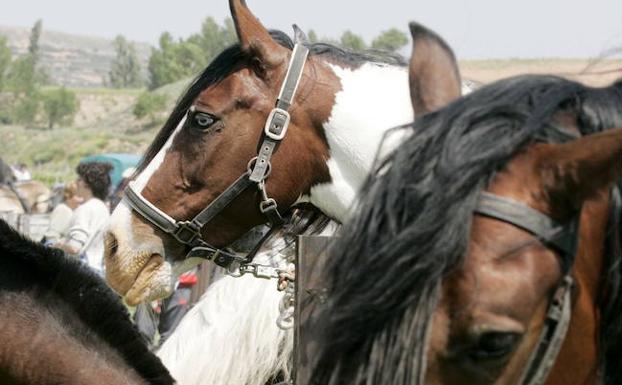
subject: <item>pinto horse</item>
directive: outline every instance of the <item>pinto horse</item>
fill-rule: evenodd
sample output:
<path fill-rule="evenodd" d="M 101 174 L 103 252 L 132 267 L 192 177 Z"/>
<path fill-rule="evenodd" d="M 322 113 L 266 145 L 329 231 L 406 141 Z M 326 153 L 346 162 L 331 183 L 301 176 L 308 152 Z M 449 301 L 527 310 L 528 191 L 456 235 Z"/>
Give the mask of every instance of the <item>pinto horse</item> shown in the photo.
<path fill-rule="evenodd" d="M 357 212 L 333 245 L 323 272 L 327 278 L 328 301 L 310 318 L 319 335 L 311 379 L 313 384 L 400 384 L 589 385 L 622 383 L 622 252 L 619 194 L 615 186 L 622 172 L 622 82 L 598 90 L 553 76 L 523 76 L 494 83 L 419 119 L 406 131 L 414 133 L 392 154 L 379 161 L 364 187 Z M 416 112 L 425 113 L 415 97 L 413 104 Z"/>
<path fill-rule="evenodd" d="M 60 250 L 46 248 L 19 235 L 0 219 L 0 384 L 100 384 L 104 385 L 121 384 L 173 384 L 174 380 L 155 355 L 150 352 L 132 323 L 125 308 L 103 280 L 78 261 L 63 256 Z"/>
<path fill-rule="evenodd" d="M 168 295 L 174 281 L 172 263 L 181 261 L 196 248 L 179 243 L 180 234 L 170 234 L 161 227 L 186 230 L 191 226 L 192 241 L 202 237 L 200 250 L 214 250 L 219 257 L 226 254 L 222 249 L 254 226 L 266 222 L 261 206 L 270 203 L 283 213 L 299 202 L 309 202 L 328 216 L 340 222 L 344 220 L 357 192 L 371 168 L 387 128 L 413 121 L 406 63 L 399 57 L 374 54 L 350 53 L 327 44 L 296 45 L 282 33 L 269 33 L 250 12 L 243 1 L 231 0 L 230 5 L 239 43 L 223 51 L 196 80 L 184 96 L 146 154 L 128 196 L 113 212 L 105 238 L 107 245 L 105 259 L 108 282 L 132 304 Z M 221 362 L 202 378 L 205 383 L 263 384 L 281 368 L 284 338 L 291 338 L 291 333 L 279 333 L 270 318 L 255 316 L 263 321 L 254 325 L 251 347 L 243 349 L 212 323 L 206 326 L 214 330 L 209 340 L 204 341 L 206 353 L 195 358 L 219 357 Z M 435 88 L 422 102 L 433 108 L 444 95 L 460 96 L 460 87 L 453 87 L 459 77 L 451 51 L 435 34 L 421 27 L 415 39 L 418 43 L 415 55 L 421 58 L 419 76 L 414 79 L 424 88 Z M 251 285 L 248 279 L 225 277 L 229 284 L 214 285 L 222 290 L 218 297 L 225 307 L 230 303 L 240 304 L 260 290 L 276 304 L 281 296 L 271 280 Z M 280 90 L 296 91 L 286 104 L 280 99 L 278 106 L 288 108 L 289 124 L 285 137 L 280 140 L 265 122 L 270 119 Z M 206 212 L 204 208 L 225 196 L 230 198 L 233 184 L 237 196 L 200 226 L 189 223 Z M 238 182 L 246 183 L 247 173 L 260 167 L 265 150 L 272 155 L 256 188 L 238 188 Z M 290 87 L 289 78 L 295 67 L 300 70 L 298 87 Z M 309 54 L 302 67 L 298 58 L 302 48 L 308 48 Z M 222 378 L 220 367 L 235 367 L 229 378 Z M 382 149 L 387 151 L 401 139 L 395 138 Z M 274 313 L 273 305 L 265 305 L 263 312 Z M 222 318 L 222 327 L 231 328 L 230 322 Z M 175 371 L 175 377 L 185 375 Z M 267 377 L 256 373 L 270 373 Z"/>

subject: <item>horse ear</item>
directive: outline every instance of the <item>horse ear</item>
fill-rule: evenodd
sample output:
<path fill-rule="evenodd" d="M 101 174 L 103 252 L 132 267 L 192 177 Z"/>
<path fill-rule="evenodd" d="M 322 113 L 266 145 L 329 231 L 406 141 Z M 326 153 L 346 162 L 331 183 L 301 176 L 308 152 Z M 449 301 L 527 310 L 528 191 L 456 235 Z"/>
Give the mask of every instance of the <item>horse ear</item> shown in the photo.
<path fill-rule="evenodd" d="M 461 95 L 460 73 L 453 52 L 441 37 L 420 24 L 411 21 L 409 26 L 413 40 L 413 49 L 410 64 L 409 80 L 412 104 L 416 117 L 443 107 L 447 104 Z"/>
<path fill-rule="evenodd" d="M 553 213 L 563 216 L 567 215 L 581 207 L 582 203 L 595 195 L 604 188 L 611 185 L 622 176 L 622 127 L 595 134 L 562 144 L 551 144 L 541 145 L 536 154 L 536 168 Z"/>
<path fill-rule="evenodd" d="M 247 6 L 245 0 L 230 0 L 229 5 L 236 31 L 242 50 L 250 53 L 256 56 L 261 62 L 270 66 L 277 66 L 286 60 L 287 50 L 276 42 L 270 35 L 268 31 L 250 11 Z"/>

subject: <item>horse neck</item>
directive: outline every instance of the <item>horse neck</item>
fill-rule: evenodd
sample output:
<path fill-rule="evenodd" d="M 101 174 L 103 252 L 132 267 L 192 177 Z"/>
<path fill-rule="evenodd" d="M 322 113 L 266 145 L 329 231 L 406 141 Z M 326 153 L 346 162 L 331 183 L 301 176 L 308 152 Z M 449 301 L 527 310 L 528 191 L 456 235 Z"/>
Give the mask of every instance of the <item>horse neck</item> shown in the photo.
<path fill-rule="evenodd" d="M 22 383 L 53 384 L 57 383 L 110 384 L 148 384 L 134 370 L 130 368 L 115 350 L 94 336 L 73 311 L 62 304 L 62 302 L 46 296 L 43 301 L 22 293 L 0 293 L 0 340 L 6 342 L 8 349 L 0 349 L 0 380 L 8 378 L 8 383 Z"/>
<path fill-rule="evenodd" d="M 546 385 L 558 385 L 572 383 L 578 383 L 587 385 L 600 383 L 598 367 L 598 337 L 599 333 L 598 320 L 599 315 L 598 304 L 600 293 L 603 289 L 600 285 L 604 260 L 604 249 L 609 211 L 606 199 L 602 197 L 595 201 L 586 202 L 583 207 L 580 226 L 580 237 L 578 250 L 572 273 L 576 287 L 570 326 L 555 366 Z"/>
<path fill-rule="evenodd" d="M 323 126 L 329 149 L 329 157 L 327 163 L 331 178 L 330 182 L 312 187 L 309 201 L 328 215 L 340 221 L 345 219 L 348 209 L 352 204 L 358 191 L 372 168 L 374 160 L 382 144 L 382 154 L 396 147 L 399 142 L 398 135 L 392 135 L 386 142 L 382 143 L 384 135 L 390 128 L 411 122 L 414 118 L 410 99 L 407 68 L 375 63 L 366 63 L 358 68 L 350 68 L 333 64 L 328 65 L 341 82 L 341 90 L 337 92 L 329 120 Z"/>

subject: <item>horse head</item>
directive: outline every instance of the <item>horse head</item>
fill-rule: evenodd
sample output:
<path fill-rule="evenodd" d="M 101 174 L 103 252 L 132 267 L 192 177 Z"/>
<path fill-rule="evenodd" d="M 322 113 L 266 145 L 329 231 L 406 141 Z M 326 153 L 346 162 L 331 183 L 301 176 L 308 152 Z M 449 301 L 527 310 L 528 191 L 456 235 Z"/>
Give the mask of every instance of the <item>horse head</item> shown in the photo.
<path fill-rule="evenodd" d="M 619 227 L 619 208 L 612 204 L 612 188 L 622 175 L 622 136 L 621 83 L 595 90 L 560 78 L 544 76 L 526 76 L 501 81 L 478 91 L 414 122 L 412 136 L 377 167 L 361 198 L 360 211 L 335 243 L 326 271 L 331 289 L 326 307 L 319 310 L 314 322 L 323 333 L 312 377 L 317 383 L 450 384 L 592 384 L 620 382 L 622 375 L 616 363 L 622 336 L 617 327 L 620 321 L 620 252 Z M 413 98 L 413 108 L 425 108 L 425 97 Z M 618 210 L 618 219 L 611 220 L 611 211 Z"/>
<path fill-rule="evenodd" d="M 242 1 L 230 0 L 230 6 L 239 42 L 221 53 L 189 89 L 152 145 L 124 201 L 114 212 L 106 236 L 107 249 L 105 258 L 108 281 L 132 303 L 166 295 L 171 287 L 171 263 L 209 249 L 217 262 L 235 259 L 222 249 L 254 226 L 269 221 L 276 222 L 273 207 L 284 213 L 297 202 L 309 202 L 334 219 L 342 221 L 369 171 L 387 129 L 413 120 L 413 114 L 409 94 L 407 69 L 398 56 L 352 53 L 324 44 L 294 46 L 284 34 L 266 30 Z M 275 139 L 268 131 L 273 124 L 285 126 L 288 121 L 286 137 Z M 433 75 L 433 63 L 421 61 L 421 79 Z M 300 55 L 307 48 L 311 51 L 302 67 Z M 295 94 L 291 100 L 283 105 L 282 94 Z M 289 79 L 300 70 L 298 87 Z M 285 114 L 274 109 L 292 104 Z M 431 39 L 428 52 L 438 43 Z"/>
<path fill-rule="evenodd" d="M 230 7 L 240 44 L 224 51 L 194 84 L 150 149 L 133 185 L 133 190 L 139 192 L 145 199 L 171 218 L 189 220 L 211 203 L 240 177 L 247 174 L 257 163 L 266 161 L 267 166 L 262 179 L 242 191 L 199 229 L 203 240 L 216 248 L 224 247 L 240 237 L 251 228 L 267 221 L 260 208 L 263 196 L 269 197 L 282 212 L 308 193 L 311 186 L 330 180 L 326 163 L 329 154 L 322 127 L 329 117 L 339 83 L 329 71 L 311 56 L 305 64 L 290 107 L 286 140 L 266 140 L 266 120 L 274 108 L 288 70 L 292 49 L 286 42 L 275 39 L 248 9 L 244 1 L 230 0 Z M 188 247 L 157 228 L 123 204 L 113 212 L 110 228 L 106 235 L 107 249 L 106 259 L 107 277 L 114 288 L 125 295 L 136 280 L 143 282 L 161 279 L 158 290 L 131 296 L 136 303 L 149 296 L 161 296 L 170 284 L 169 268 L 163 256 L 176 260 L 184 259 Z M 264 160 L 257 158 L 266 146 L 270 146 L 271 156 Z"/>

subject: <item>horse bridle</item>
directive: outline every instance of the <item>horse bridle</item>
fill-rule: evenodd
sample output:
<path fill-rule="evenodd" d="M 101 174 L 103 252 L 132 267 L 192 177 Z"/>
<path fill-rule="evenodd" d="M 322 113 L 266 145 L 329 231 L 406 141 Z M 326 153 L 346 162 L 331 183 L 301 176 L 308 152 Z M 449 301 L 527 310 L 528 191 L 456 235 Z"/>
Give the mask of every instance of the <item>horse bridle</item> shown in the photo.
<path fill-rule="evenodd" d="M 560 350 L 568 329 L 571 317 L 571 298 L 573 282 L 571 275 L 571 270 L 577 251 L 579 219 L 579 213 L 575 214 L 572 219 L 563 225 L 556 222 L 548 216 L 528 206 L 508 198 L 482 191 L 474 213 L 493 218 L 516 226 L 532 234 L 544 244 L 555 250 L 560 254 L 563 277 L 557 287 L 550 301 L 543 329 L 540 334 L 538 344 L 532 352 L 518 384 L 523 385 L 540 385 L 544 384 Z"/>
<path fill-rule="evenodd" d="M 264 278 L 274 277 L 275 272 L 264 266 L 251 263 L 253 252 L 245 257 L 211 245 L 202 237 L 201 229 L 244 191 L 255 184 L 261 195 L 259 210 L 267 219 L 271 226 L 275 227 L 283 223 L 283 219 L 278 209 L 276 201 L 267 195 L 265 183 L 271 171 L 270 159 L 277 146 L 285 138 L 290 120 L 289 109 L 300 81 L 309 51 L 304 45 L 297 43 L 294 47 L 286 75 L 274 108 L 267 117 L 258 154 L 248 162 L 247 171 L 244 173 L 191 220 L 183 221 L 176 220 L 159 209 L 139 193 L 130 182 L 124 193 L 124 199 L 133 210 L 162 231 L 170 235 L 180 243 L 192 247 L 185 258 L 200 258 L 211 261 L 224 268 L 229 269 L 234 265 L 240 273 L 251 272 L 257 276 Z"/>

